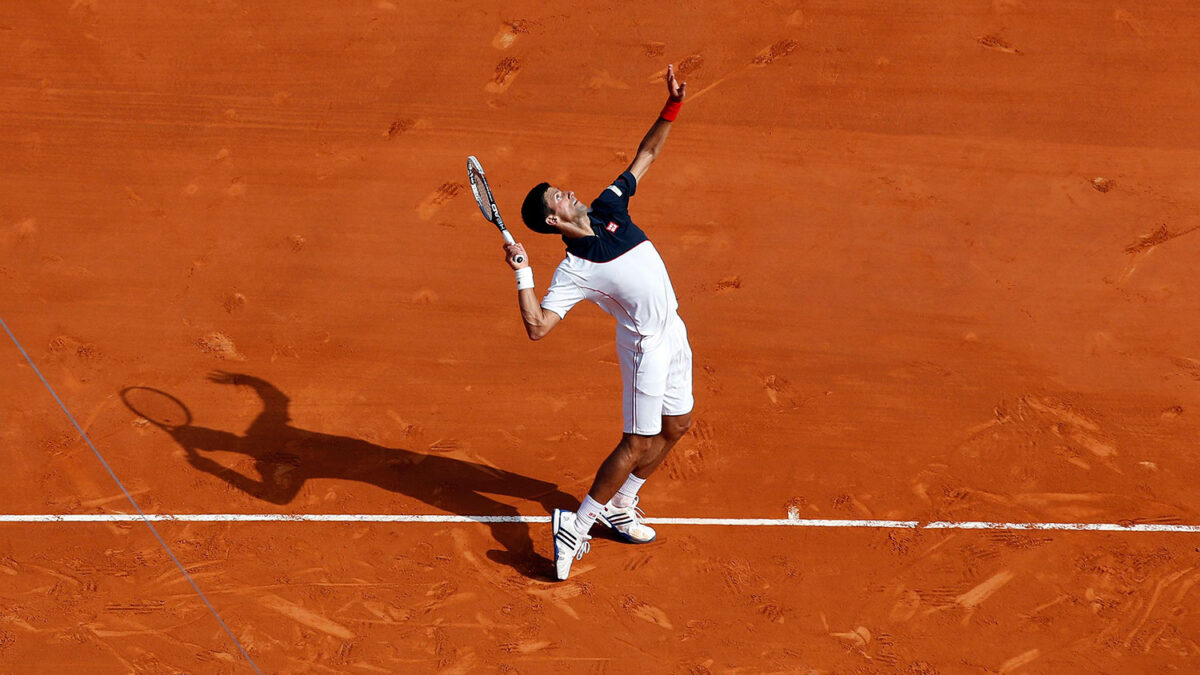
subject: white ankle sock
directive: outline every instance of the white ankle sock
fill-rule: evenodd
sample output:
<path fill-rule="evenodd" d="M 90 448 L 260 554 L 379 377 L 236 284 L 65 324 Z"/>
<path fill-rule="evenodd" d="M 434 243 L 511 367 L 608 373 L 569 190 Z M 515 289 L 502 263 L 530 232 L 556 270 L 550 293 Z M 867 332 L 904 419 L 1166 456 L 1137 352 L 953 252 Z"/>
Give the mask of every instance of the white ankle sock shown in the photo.
<path fill-rule="evenodd" d="M 603 509 L 603 506 L 589 495 L 585 496 L 579 509 L 576 513 L 575 526 L 579 535 L 586 535 Z"/>
<path fill-rule="evenodd" d="M 623 508 L 632 504 L 639 490 L 647 479 L 638 478 L 632 472 L 627 478 L 612 500 L 613 505 L 619 508 Z"/>

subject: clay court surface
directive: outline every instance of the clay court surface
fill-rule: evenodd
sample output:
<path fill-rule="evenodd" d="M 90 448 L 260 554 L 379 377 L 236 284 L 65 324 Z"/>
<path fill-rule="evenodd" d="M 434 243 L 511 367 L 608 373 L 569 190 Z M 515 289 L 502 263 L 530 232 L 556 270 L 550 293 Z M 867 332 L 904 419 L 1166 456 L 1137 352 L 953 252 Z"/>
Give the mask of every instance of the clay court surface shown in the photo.
<path fill-rule="evenodd" d="M 544 290 L 563 247 L 520 226 L 519 204 L 529 186 L 548 179 L 591 199 L 625 168 L 665 96 L 661 73 L 673 62 L 688 83 L 689 101 L 630 207 L 669 265 L 695 355 L 696 424 L 641 494 L 650 517 L 1152 524 L 1200 524 L 1199 232 L 1200 12 L 1185 2 L 694 2 L 679 6 L 462 2 L 114 3 L 83 1 L 0 6 L 0 317 L 145 513 L 539 516 L 578 505 L 599 462 L 620 437 L 620 382 L 609 316 L 582 304 L 544 343 L 526 340 L 497 233 L 480 216 L 466 184 L 464 157 L 478 155 Z M 1200 671 L 1200 533 L 659 525 L 660 541 L 640 548 L 599 536 L 567 582 L 553 583 L 548 523 L 158 522 L 158 531 L 262 672 L 1157 673 Z M 250 673 L 253 667 L 143 522 L 0 522 L 0 671 L 18 673 Z M 133 514 L 133 508 L 8 334 L 0 335 L 0 512 L 7 514 Z M 170 394 L 192 418 L 168 430 L 145 421 L 120 396 L 130 386 Z"/>

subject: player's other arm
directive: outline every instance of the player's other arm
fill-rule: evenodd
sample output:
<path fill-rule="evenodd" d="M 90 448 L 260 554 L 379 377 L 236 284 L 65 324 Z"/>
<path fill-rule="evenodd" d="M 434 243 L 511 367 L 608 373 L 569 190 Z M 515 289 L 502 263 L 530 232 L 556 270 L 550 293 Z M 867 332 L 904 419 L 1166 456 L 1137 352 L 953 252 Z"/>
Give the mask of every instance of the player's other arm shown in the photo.
<path fill-rule="evenodd" d="M 528 255 L 520 243 L 504 245 L 508 263 L 513 269 L 518 271 L 518 299 L 521 316 L 529 338 L 535 341 L 545 337 L 562 318 L 554 312 L 541 307 L 533 287 L 531 270 Z M 528 283 L 521 281 L 521 269 L 529 269 Z M 522 262 L 518 263 L 513 260 L 518 255 L 522 256 Z"/>
<path fill-rule="evenodd" d="M 686 83 L 678 83 L 673 70 L 673 65 L 669 65 L 666 79 L 668 91 L 668 100 L 662 112 L 640 143 L 634 159 L 628 170 L 633 174 L 636 180 L 640 182 L 643 176 L 659 153 L 666 140 L 670 127 L 678 112 L 685 95 Z"/>

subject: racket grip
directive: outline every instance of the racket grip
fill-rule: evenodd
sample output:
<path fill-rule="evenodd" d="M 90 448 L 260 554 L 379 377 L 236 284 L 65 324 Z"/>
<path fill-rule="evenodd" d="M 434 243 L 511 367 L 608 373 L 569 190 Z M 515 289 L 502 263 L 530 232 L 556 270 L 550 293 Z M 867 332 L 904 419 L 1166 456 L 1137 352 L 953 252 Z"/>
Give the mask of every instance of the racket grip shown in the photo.
<path fill-rule="evenodd" d="M 512 239 L 512 236 L 506 228 L 499 232 L 503 235 L 505 244 L 516 244 L 516 239 Z M 519 264 L 524 263 L 524 256 L 517 252 L 517 256 L 512 256 L 512 262 Z"/>
<path fill-rule="evenodd" d="M 502 229 L 501 233 L 506 243 L 510 245 L 515 244 L 515 240 L 507 229 Z M 512 260 L 518 264 L 524 263 L 525 259 L 523 255 L 517 254 Z"/>

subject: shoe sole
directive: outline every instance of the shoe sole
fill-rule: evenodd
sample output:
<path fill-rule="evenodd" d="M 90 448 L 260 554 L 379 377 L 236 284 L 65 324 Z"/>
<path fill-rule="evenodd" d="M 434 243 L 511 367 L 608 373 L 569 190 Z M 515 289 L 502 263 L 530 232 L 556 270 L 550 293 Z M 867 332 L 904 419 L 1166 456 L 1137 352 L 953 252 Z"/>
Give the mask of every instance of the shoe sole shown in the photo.
<path fill-rule="evenodd" d="M 656 531 L 655 536 L 647 540 L 638 540 L 623 532 L 617 529 L 605 516 L 601 515 L 597 517 L 600 522 L 611 529 L 623 538 L 626 542 L 634 544 L 648 544 L 654 542 L 658 536 Z"/>

